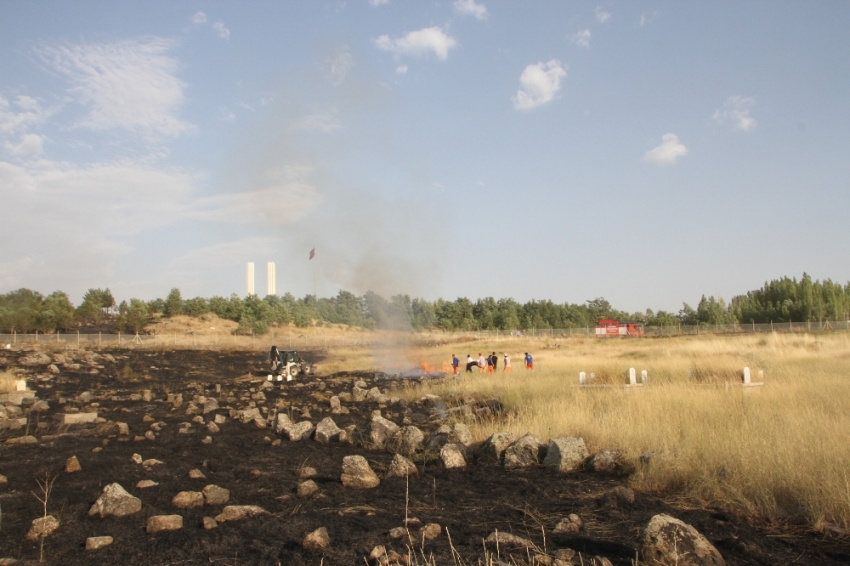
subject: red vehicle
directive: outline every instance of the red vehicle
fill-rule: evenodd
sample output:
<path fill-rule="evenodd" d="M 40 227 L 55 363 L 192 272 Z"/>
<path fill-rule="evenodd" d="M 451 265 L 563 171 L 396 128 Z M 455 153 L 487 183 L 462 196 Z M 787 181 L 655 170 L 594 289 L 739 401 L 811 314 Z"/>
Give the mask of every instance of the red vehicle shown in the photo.
<path fill-rule="evenodd" d="M 639 321 L 620 321 L 612 319 L 601 319 L 595 327 L 595 334 L 597 338 L 602 338 L 624 336 L 644 336 L 643 323 Z"/>

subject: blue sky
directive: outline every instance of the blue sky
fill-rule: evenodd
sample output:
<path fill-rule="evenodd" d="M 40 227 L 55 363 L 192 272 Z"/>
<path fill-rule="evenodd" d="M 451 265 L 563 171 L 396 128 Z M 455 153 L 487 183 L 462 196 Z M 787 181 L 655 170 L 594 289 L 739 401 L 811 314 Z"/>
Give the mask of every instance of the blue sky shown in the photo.
<path fill-rule="evenodd" d="M 492 296 L 579 302 L 602 296 L 622 310 L 679 309 L 683 301 L 695 304 L 702 293 L 729 298 L 784 275 L 850 280 L 848 218 L 850 191 L 850 2 L 419 2 L 350 0 L 343 2 L 2 2 L 0 10 L 0 293 L 26 286 L 47 293 L 62 288 L 77 302 L 88 287 L 109 287 L 119 299 L 163 297 L 176 285 L 185 296 L 245 294 L 245 262 L 256 262 L 257 293 L 265 295 L 265 263 L 276 261 L 278 293 L 308 294 L 333 295 L 340 289 L 443 298 Z"/>

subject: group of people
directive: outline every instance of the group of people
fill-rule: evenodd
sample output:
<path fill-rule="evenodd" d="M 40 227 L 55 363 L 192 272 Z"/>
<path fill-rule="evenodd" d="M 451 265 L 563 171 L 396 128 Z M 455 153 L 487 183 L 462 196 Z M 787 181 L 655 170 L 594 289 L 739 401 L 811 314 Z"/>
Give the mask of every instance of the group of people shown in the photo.
<path fill-rule="evenodd" d="M 498 356 L 495 351 L 490 355 L 485 357 L 480 351 L 477 360 L 475 359 L 469 353 L 467 357 L 466 368 L 466 372 L 472 373 L 474 368 L 478 368 L 478 372 L 483 372 L 494 373 L 498 368 Z M 534 370 L 533 357 L 526 351 L 524 359 L 526 370 Z M 503 372 L 511 372 L 511 360 L 508 353 L 504 353 L 503 362 Z M 452 369 L 454 374 L 459 374 L 460 360 L 455 354 L 452 354 Z"/>

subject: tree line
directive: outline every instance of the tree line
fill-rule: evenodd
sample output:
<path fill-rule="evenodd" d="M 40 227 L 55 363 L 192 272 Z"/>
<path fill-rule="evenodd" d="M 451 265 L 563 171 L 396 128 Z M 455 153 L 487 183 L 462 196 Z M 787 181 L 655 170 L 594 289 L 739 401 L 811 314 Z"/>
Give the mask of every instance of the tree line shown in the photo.
<path fill-rule="evenodd" d="M 266 334 L 271 327 L 292 324 L 299 327 L 330 324 L 340 324 L 368 329 L 510 330 L 583 328 L 595 325 L 600 319 L 637 320 L 649 326 L 702 325 L 773 322 L 843 320 L 850 316 L 850 283 L 843 285 L 828 280 L 814 281 L 805 272 L 801 280 L 785 277 L 767 282 L 759 289 L 734 297 L 728 304 L 721 298 L 702 296 L 695 309 L 686 303 L 677 313 L 650 310 L 634 313 L 617 310 L 602 297 L 579 304 L 532 300 L 522 304 L 512 299 L 482 298 L 475 301 L 462 297 L 452 301 L 441 299 L 430 301 L 401 294 L 386 298 L 370 291 L 361 296 L 342 290 L 335 297 L 317 298 L 312 295 L 296 298 L 290 294 L 260 298 L 256 295 L 183 299 L 180 290 L 174 287 L 166 297 L 147 301 L 135 298 L 117 304 L 109 289 L 89 289 L 78 306 L 74 306 L 65 292 L 58 291 L 46 296 L 26 288 L 0 295 L 0 330 L 7 332 L 52 332 L 109 325 L 123 332 L 141 332 L 153 318 L 181 315 L 197 317 L 209 313 L 238 323 L 237 334 Z"/>

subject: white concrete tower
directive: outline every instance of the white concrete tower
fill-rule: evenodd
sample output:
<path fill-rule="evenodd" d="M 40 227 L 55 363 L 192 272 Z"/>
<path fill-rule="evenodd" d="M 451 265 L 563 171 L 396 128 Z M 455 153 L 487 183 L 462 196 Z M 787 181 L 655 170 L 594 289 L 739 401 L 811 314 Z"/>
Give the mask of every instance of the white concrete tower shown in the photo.
<path fill-rule="evenodd" d="M 275 262 L 267 262 L 267 295 L 276 295 L 276 283 Z"/>
<path fill-rule="evenodd" d="M 255 293 L 254 262 L 248 262 L 246 269 L 246 291 L 247 295 L 254 295 Z"/>

